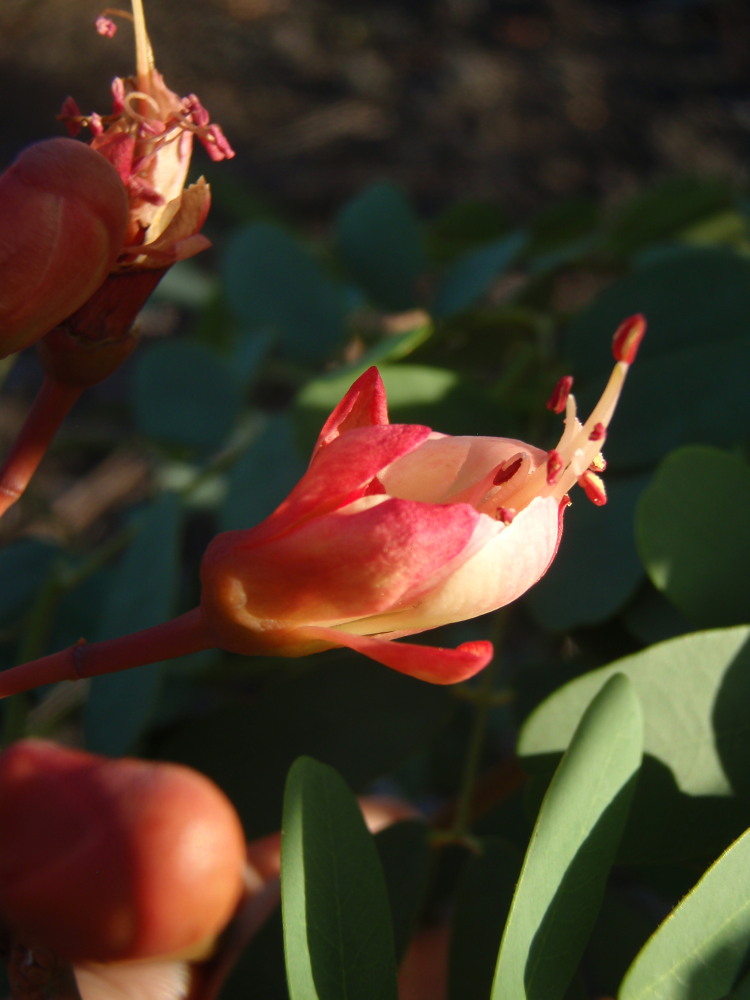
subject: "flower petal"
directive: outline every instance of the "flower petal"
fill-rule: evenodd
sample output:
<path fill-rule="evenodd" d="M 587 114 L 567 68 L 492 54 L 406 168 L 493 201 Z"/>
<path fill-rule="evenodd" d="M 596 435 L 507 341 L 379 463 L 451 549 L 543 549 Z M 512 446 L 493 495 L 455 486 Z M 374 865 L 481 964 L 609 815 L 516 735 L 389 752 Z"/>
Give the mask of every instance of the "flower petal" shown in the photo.
<path fill-rule="evenodd" d="M 335 629 L 316 627 L 301 629 L 312 638 L 318 638 L 333 645 L 350 648 L 397 671 L 421 680 L 436 684 L 451 684 L 463 681 L 475 675 L 489 663 L 493 655 L 492 643 L 485 641 L 466 642 L 453 649 L 423 646 L 383 639 L 373 636 L 357 636 Z"/>
<path fill-rule="evenodd" d="M 473 537 L 479 521 L 496 531 L 504 528 L 465 505 L 438 506 L 370 496 L 345 509 L 314 518 L 266 544 L 255 544 L 254 530 L 220 535 L 208 548 L 202 570 L 204 593 L 211 593 L 211 606 L 216 606 L 218 617 L 226 617 L 230 607 L 231 618 L 251 629 L 258 620 L 286 629 L 296 625 L 337 623 L 388 612 L 389 616 L 405 605 L 409 608 L 442 582 L 463 558 L 470 556 L 485 539 L 486 531 L 476 544 Z M 379 628 L 366 628 L 366 620 L 362 629 L 374 633 Z"/>
<path fill-rule="evenodd" d="M 511 524 L 503 526 L 468 558 L 453 567 L 416 606 L 342 625 L 347 632 L 363 630 L 369 633 L 404 635 L 450 623 L 467 620 L 502 607 L 519 598 L 545 573 L 556 553 L 562 528 L 561 507 L 555 498 L 537 498 L 517 515 Z M 477 528 L 485 521 L 498 524 L 483 514 Z"/>
<path fill-rule="evenodd" d="M 325 422 L 317 441 L 313 455 L 321 448 L 329 444 L 342 433 L 358 427 L 389 424 L 385 388 L 377 368 L 371 367 L 356 380 Z"/>
<path fill-rule="evenodd" d="M 252 529 L 254 542 L 264 541 L 313 516 L 320 516 L 347 505 L 362 496 L 371 482 L 386 465 L 419 446 L 430 434 L 430 428 L 417 425 L 383 425 L 356 428 L 337 438 L 316 453 L 309 469 L 297 485 L 272 515 L 256 528 Z"/>

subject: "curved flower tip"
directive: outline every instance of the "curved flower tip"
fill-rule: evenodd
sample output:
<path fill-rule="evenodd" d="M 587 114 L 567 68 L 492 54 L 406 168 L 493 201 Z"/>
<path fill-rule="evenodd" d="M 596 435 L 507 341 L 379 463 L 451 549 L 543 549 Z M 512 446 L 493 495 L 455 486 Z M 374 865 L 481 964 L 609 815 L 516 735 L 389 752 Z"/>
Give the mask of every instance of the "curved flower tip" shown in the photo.
<path fill-rule="evenodd" d="M 4 357 L 32 344 L 84 304 L 103 283 L 121 252 L 128 220 L 128 204 L 125 189 L 114 167 L 84 144 L 71 139 L 59 138 L 42 141 L 25 149 L 0 177 L 0 356 Z"/>
<path fill-rule="evenodd" d="M 136 72 L 132 77 L 116 78 L 112 85 L 113 105 L 110 115 L 82 115 L 73 98 L 65 99 L 60 117 L 73 135 L 85 127 L 92 132 L 91 146 L 114 165 L 127 189 L 130 206 L 129 226 L 118 264 L 119 269 L 143 268 L 161 269 L 197 253 L 209 245 L 209 240 L 198 235 L 210 207 L 210 190 L 204 180 L 185 188 L 194 137 L 199 139 L 213 161 L 233 158 L 234 151 L 218 125 L 210 122 L 210 116 L 195 93 L 181 98 L 167 87 L 160 73 L 156 70 L 141 0 L 132 0 L 136 53 Z M 97 20 L 98 33 L 111 37 L 115 25 L 106 15 Z"/>
<path fill-rule="evenodd" d="M 183 766 L 126 759 L 111 760 L 37 739 L 19 741 L 0 755 L 0 915 L 15 937 L 49 949 L 60 958 L 75 962 L 112 962 L 205 954 L 234 912 L 244 888 L 245 844 L 242 827 L 233 807 L 220 790 L 204 776 Z"/>
<path fill-rule="evenodd" d="M 337 438 L 342 432 L 360 427 L 387 425 L 389 421 L 385 388 L 377 368 L 371 367 L 356 380 L 325 422 L 318 438 L 314 453 Z"/>
<path fill-rule="evenodd" d="M 453 649 L 426 646 L 387 640 L 374 636 L 350 634 L 342 630 L 318 628 L 305 629 L 311 637 L 318 638 L 334 646 L 340 646 L 352 649 L 396 671 L 433 684 L 446 685 L 462 682 L 472 677 L 486 666 L 493 658 L 493 645 L 487 641 L 466 642 Z"/>

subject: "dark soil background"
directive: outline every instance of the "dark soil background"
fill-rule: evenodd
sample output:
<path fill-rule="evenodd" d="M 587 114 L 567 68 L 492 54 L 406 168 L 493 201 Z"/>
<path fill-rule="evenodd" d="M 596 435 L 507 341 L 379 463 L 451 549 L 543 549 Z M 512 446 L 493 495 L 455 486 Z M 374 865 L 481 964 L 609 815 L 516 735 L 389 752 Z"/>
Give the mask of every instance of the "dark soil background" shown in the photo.
<path fill-rule="evenodd" d="M 663 174 L 687 172 L 746 181 L 750 124 L 750 2 L 738 0 L 349 0 L 147 0 L 147 15 L 159 67 L 172 88 L 184 94 L 194 90 L 225 129 L 240 155 L 221 172 L 297 221 L 326 222 L 346 198 L 372 179 L 385 177 L 402 183 L 423 212 L 432 213 L 459 199 L 497 200 L 514 221 L 562 197 L 588 195 L 615 201 Z M 109 110 L 109 78 L 133 71 L 132 33 L 125 22 L 113 41 L 97 36 L 92 22 L 101 9 L 96 0 L 3 0 L 0 10 L 0 74 L 4 97 L 2 156 L 5 162 L 25 143 L 61 131 L 54 117 L 64 96 L 73 93 L 84 110 Z"/>

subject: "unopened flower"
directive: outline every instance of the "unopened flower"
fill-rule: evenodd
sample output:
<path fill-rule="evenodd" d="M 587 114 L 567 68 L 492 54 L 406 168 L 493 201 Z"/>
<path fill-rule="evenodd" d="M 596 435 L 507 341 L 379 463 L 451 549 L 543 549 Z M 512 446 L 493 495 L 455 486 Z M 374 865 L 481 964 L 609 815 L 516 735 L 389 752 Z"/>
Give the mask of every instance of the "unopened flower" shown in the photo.
<path fill-rule="evenodd" d="M 230 802 L 215 785 L 199 773 L 183 766 L 126 759 L 113 760 L 39 740 L 22 740 L 0 754 L 0 917 L 16 939 L 47 949 L 62 959 L 77 962 L 113 962 L 205 954 L 230 918 L 243 892 L 245 845 L 241 824 Z"/>
<path fill-rule="evenodd" d="M 546 452 L 517 440 L 485 437 L 451 437 L 421 426 L 389 424 L 383 385 L 376 369 L 370 369 L 355 383 L 323 427 L 306 475 L 276 511 L 256 528 L 220 534 L 210 545 L 202 562 L 202 615 L 220 647 L 237 653 L 299 656 L 338 645 L 355 649 L 395 669 L 432 682 L 449 683 L 477 672 L 492 656 L 489 642 L 466 643 L 454 650 L 440 650 L 390 640 L 490 612 L 517 599 L 543 575 L 557 551 L 569 489 L 578 482 L 595 503 L 607 500 L 599 474 L 602 430 L 611 419 L 634 349 L 624 352 L 620 330 L 615 339 L 617 364 L 602 398 L 584 425 L 578 420 L 575 401 L 566 382 L 564 434 L 555 449 Z M 639 316 L 629 326 L 642 337 L 646 325 Z"/>
<path fill-rule="evenodd" d="M 141 0 L 132 0 L 136 50 L 136 72 L 134 76 L 114 79 L 112 86 L 113 106 L 110 115 L 82 115 L 73 98 L 65 100 L 61 115 L 73 135 L 86 126 L 94 136 L 89 144 L 115 166 L 128 192 L 130 207 L 129 227 L 118 263 L 118 270 L 165 268 L 204 249 L 210 243 L 200 232 L 210 207 L 210 190 L 204 179 L 185 187 L 194 138 L 198 138 L 214 161 L 235 155 L 220 127 L 210 121 L 210 116 L 195 94 L 182 98 L 168 88 L 155 66 Z M 101 34 L 112 35 L 115 24 L 102 16 L 96 23 Z"/>
<path fill-rule="evenodd" d="M 0 177 L 0 358 L 31 345 L 86 302 L 102 284 L 121 253 L 128 217 L 128 205 L 125 190 L 117 173 L 107 161 L 80 142 L 61 138 L 42 141 L 25 149 Z"/>

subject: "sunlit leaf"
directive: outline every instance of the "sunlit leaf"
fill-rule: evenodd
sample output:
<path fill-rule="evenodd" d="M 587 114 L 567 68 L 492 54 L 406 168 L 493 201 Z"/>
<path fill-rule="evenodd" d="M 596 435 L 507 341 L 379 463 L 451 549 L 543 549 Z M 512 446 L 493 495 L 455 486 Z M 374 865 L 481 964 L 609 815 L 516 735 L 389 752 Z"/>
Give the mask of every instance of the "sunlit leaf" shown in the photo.
<path fill-rule="evenodd" d="M 741 973 L 746 970 L 750 929 L 750 830 L 722 855 L 651 937 L 625 976 L 618 995 L 620 1000 L 724 1000 Z"/>
<path fill-rule="evenodd" d="M 286 963 L 290 1000 L 397 1000 L 396 969 L 392 929 L 384 879 L 372 837 L 366 827 L 356 799 L 333 769 L 308 758 L 300 758 L 290 771 L 285 792 L 282 837 L 282 909 Z"/>
<path fill-rule="evenodd" d="M 665 459 L 638 503 L 636 529 L 639 552 L 652 581 L 695 626 L 709 627 L 744 623 L 750 618 L 750 466 L 735 456 L 708 447 L 685 447 L 674 452 Z"/>
<path fill-rule="evenodd" d="M 617 674 L 600 690 L 585 711 L 544 798 L 529 845 L 500 948 L 492 991 L 492 1000 L 556 1000 L 563 997 L 575 971 L 596 918 L 606 882 L 627 815 L 641 759 L 642 719 L 639 703 L 626 677 Z"/>

